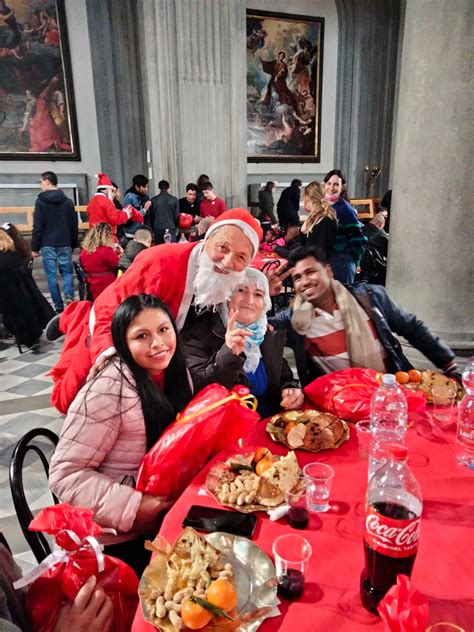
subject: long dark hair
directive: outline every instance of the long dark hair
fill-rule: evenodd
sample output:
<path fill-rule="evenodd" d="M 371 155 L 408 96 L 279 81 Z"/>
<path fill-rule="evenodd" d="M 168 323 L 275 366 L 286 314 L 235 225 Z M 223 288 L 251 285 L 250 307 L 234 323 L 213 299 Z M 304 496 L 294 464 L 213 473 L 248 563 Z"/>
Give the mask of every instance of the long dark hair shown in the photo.
<path fill-rule="evenodd" d="M 177 414 L 189 401 L 192 395 L 184 355 L 174 319 L 165 303 L 155 295 L 145 294 L 131 295 L 121 303 L 114 314 L 111 324 L 112 338 L 120 364 L 125 364 L 129 369 L 134 377 L 137 391 L 141 402 L 145 423 L 147 443 L 147 449 L 151 448 L 168 425 L 173 421 Z M 139 366 L 133 359 L 126 342 L 126 332 L 131 323 L 144 309 L 160 309 L 168 316 L 175 332 L 176 338 L 176 350 L 168 366 L 164 372 L 164 383 L 163 390 L 153 382 L 146 369 Z"/>
<path fill-rule="evenodd" d="M 31 250 L 29 246 L 18 229 L 17 229 L 15 225 L 11 223 L 7 223 L 5 230 L 10 237 L 13 241 L 15 245 L 15 249 L 20 255 L 26 264 L 33 258 Z"/>
<path fill-rule="evenodd" d="M 329 171 L 324 178 L 324 183 L 327 183 L 332 176 L 334 175 L 340 178 L 342 182 L 342 188 L 340 197 L 346 199 L 350 203 L 351 201 L 347 189 L 346 179 L 342 172 L 338 169 L 334 169 Z"/>

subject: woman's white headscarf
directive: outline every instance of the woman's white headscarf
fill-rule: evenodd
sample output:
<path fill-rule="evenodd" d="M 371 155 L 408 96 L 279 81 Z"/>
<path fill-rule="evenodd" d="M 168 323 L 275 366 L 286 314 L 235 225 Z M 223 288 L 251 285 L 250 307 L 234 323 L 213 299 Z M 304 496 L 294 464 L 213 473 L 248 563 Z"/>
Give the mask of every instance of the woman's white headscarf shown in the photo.
<path fill-rule="evenodd" d="M 261 314 L 257 321 L 249 325 L 244 325 L 236 321 L 236 326 L 252 334 L 246 338 L 244 352 L 246 356 L 246 360 L 243 368 L 246 373 L 255 373 L 261 358 L 260 346 L 264 339 L 267 329 L 267 313 L 271 308 L 271 302 L 267 277 L 259 270 L 252 268 L 245 269 L 245 281 L 234 291 L 251 284 L 255 284 L 257 288 L 263 290 L 265 294 L 265 303 Z M 225 327 L 227 328 L 229 312 L 228 303 L 218 305 L 218 312 L 222 320 Z"/>

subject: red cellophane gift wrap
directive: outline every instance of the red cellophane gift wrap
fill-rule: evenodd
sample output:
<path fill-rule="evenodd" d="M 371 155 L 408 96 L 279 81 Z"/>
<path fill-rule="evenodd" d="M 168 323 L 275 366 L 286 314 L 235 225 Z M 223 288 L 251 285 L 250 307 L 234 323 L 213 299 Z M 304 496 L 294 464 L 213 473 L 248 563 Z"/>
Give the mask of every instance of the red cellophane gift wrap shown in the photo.
<path fill-rule="evenodd" d="M 255 409 L 255 400 L 246 387 L 236 386 L 230 391 L 220 384 L 211 384 L 198 393 L 165 431 L 158 441 L 142 460 L 138 473 L 137 490 L 166 498 L 175 498 L 181 493 L 194 477 L 197 471 L 214 455 L 228 445 L 245 436 L 254 428 L 260 418 Z"/>
<path fill-rule="evenodd" d="M 87 508 L 73 507 L 65 503 L 43 509 L 30 523 L 29 529 L 54 535 L 57 547 L 32 573 L 36 576 L 44 567 L 44 572 L 34 580 L 27 591 L 26 600 L 26 609 L 30 619 L 32 632 L 53 632 L 61 607 L 69 600 L 73 601 L 79 590 L 91 575 L 95 575 L 97 579 L 97 586 L 101 586 L 113 603 L 113 623 L 111 629 L 115 632 L 129 632 L 138 603 L 138 580 L 133 569 L 120 560 L 103 554 L 95 537 L 102 533 L 102 528 L 93 521 L 93 512 Z"/>
<path fill-rule="evenodd" d="M 351 368 L 333 372 L 317 378 L 304 388 L 305 397 L 321 410 L 328 412 L 348 421 L 356 422 L 370 417 L 370 404 L 371 396 L 381 383 L 382 374 L 371 369 Z M 407 389 L 403 389 L 407 399 L 408 409 L 408 419 L 412 413 L 423 413 L 426 409 L 426 399 L 422 393 L 413 392 Z"/>
<path fill-rule="evenodd" d="M 387 593 L 378 606 L 378 611 L 383 622 L 386 632 L 425 632 L 428 620 L 428 600 L 417 590 L 412 586 L 409 578 L 404 575 L 397 575 L 397 582 Z"/>

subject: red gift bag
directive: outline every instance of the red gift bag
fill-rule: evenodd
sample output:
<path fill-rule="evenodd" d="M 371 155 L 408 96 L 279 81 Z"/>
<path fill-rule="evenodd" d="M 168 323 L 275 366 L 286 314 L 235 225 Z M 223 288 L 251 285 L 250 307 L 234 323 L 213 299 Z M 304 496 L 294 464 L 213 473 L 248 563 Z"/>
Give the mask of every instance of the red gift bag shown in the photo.
<path fill-rule="evenodd" d="M 237 386 L 230 391 L 220 384 L 211 384 L 198 393 L 165 431 L 158 441 L 142 460 L 138 474 L 136 490 L 168 498 L 176 498 L 191 481 L 199 469 L 214 455 L 228 445 L 249 433 L 259 421 L 259 415 L 255 410 L 256 402 L 247 387 Z"/>
<path fill-rule="evenodd" d="M 113 624 L 111 629 L 118 632 L 129 632 L 138 603 L 138 579 L 133 569 L 119 559 L 103 555 L 101 548 L 95 537 L 104 531 L 93 519 L 93 511 L 88 509 L 77 507 L 65 503 L 43 509 L 30 523 L 29 529 L 55 535 L 57 548 L 40 565 L 15 584 L 18 588 L 33 582 L 27 592 L 25 605 L 31 624 L 31 632 L 53 632 L 61 609 L 68 600 L 74 600 L 79 590 L 91 575 L 97 576 L 97 586 L 101 586 L 113 603 Z"/>
<path fill-rule="evenodd" d="M 380 386 L 382 374 L 371 369 L 351 368 L 334 372 L 317 378 L 304 388 L 305 397 L 321 410 L 328 412 L 348 421 L 356 422 L 370 417 L 370 402 L 373 392 Z M 421 413 L 426 410 L 426 400 L 423 394 L 414 392 L 407 389 L 403 389 L 407 399 L 408 409 L 408 419 L 414 413 Z"/>

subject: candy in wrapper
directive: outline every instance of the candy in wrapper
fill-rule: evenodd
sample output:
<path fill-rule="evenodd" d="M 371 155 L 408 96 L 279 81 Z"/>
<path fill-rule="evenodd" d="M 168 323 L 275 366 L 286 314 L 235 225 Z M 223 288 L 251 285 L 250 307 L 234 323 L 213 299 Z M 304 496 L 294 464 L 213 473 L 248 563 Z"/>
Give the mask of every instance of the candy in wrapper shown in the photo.
<path fill-rule="evenodd" d="M 387 593 L 378 605 L 378 611 L 384 624 L 384 628 L 386 632 L 425 632 L 428 620 L 428 600 L 417 590 L 412 586 L 409 578 L 405 575 L 397 575 L 397 582 Z"/>

